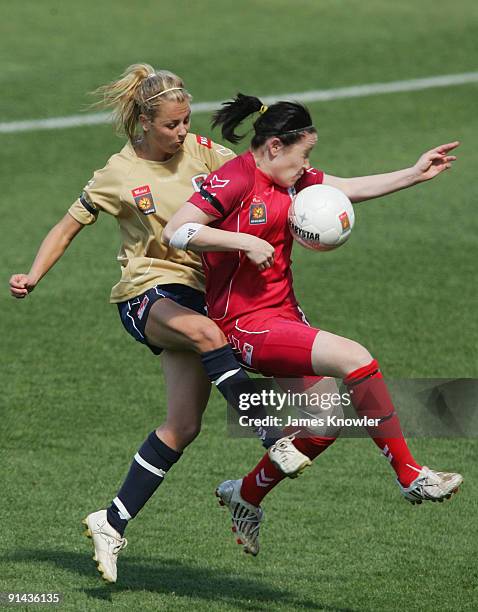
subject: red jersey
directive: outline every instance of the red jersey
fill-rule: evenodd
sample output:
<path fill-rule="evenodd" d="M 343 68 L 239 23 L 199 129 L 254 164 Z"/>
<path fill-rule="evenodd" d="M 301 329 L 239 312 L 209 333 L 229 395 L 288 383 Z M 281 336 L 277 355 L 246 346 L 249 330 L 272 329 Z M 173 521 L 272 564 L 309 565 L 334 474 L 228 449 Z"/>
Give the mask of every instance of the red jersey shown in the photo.
<path fill-rule="evenodd" d="M 293 239 L 288 226 L 288 211 L 294 194 L 307 186 L 323 182 L 323 172 L 312 168 L 305 172 L 293 188 L 288 189 L 277 185 L 257 167 L 252 152 L 247 152 L 224 164 L 220 169 L 209 175 L 197 193 L 188 200 L 203 211 L 217 218 L 210 226 L 224 230 L 252 234 L 270 243 L 275 249 L 273 266 L 261 272 L 247 257 L 243 252 L 203 252 L 203 263 L 206 276 L 206 299 L 208 307 L 208 316 L 219 324 L 225 330 L 240 317 L 259 310 L 296 306 L 297 302 L 293 292 L 292 274 L 290 268 Z"/>

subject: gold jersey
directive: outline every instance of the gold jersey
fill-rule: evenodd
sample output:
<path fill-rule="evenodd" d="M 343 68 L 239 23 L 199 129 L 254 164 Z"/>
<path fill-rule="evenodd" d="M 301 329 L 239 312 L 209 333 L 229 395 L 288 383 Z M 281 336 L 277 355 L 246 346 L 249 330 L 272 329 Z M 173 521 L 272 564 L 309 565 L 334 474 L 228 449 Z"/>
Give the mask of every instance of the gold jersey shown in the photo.
<path fill-rule="evenodd" d="M 162 244 L 161 238 L 164 227 L 172 216 L 201 184 L 208 174 L 216 170 L 235 155 L 231 150 L 215 143 L 205 137 L 188 134 L 182 148 L 170 159 L 164 162 L 149 161 L 138 157 L 131 143 L 127 143 L 120 152 L 111 157 L 104 168 L 95 172 L 79 199 L 75 201 L 69 209 L 69 214 L 81 224 L 89 225 L 95 222 L 101 210 L 116 217 L 120 230 L 122 242 L 118 257 L 122 272 L 120 281 L 113 287 L 110 298 L 113 303 L 125 301 L 140 294 L 158 284 L 180 283 L 204 292 L 204 276 L 200 259 L 195 253 L 175 249 Z"/>

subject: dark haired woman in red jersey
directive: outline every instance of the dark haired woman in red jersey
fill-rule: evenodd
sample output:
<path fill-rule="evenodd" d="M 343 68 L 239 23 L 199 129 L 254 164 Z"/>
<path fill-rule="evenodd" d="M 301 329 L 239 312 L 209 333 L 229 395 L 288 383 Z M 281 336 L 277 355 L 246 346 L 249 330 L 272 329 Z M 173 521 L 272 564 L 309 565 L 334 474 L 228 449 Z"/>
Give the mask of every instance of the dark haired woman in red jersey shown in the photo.
<path fill-rule="evenodd" d="M 378 365 L 367 349 L 357 342 L 310 326 L 305 322 L 293 292 L 290 254 L 292 246 L 292 238 L 287 225 L 287 214 L 293 194 L 308 186 L 321 183 L 339 188 L 354 202 L 371 199 L 430 180 L 449 168 L 456 157 L 449 154 L 459 143 L 444 144 L 425 153 L 409 168 L 384 174 L 346 179 L 328 175 L 310 166 L 309 156 L 318 139 L 308 109 L 297 103 L 279 102 L 267 108 L 258 98 L 240 94 L 215 114 L 214 125 L 221 125 L 223 137 L 234 143 L 241 139 L 234 131 L 247 116 L 258 112 L 250 150 L 227 163 L 207 178 L 199 192 L 194 194 L 169 222 L 162 237 L 175 247 L 202 252 L 207 281 L 206 291 L 209 315 L 221 328 L 232 344 L 248 357 L 249 364 L 262 374 L 286 377 L 327 376 L 341 378 L 348 388 L 354 407 L 359 415 L 377 419 L 378 425 L 368 431 L 395 471 L 401 493 L 413 504 L 426 500 L 441 501 L 455 492 L 463 480 L 460 474 L 433 471 L 415 461 L 402 434 L 400 423 Z M 231 509 L 234 528 L 247 551 L 257 555 L 259 526 L 262 515 L 259 505 L 262 499 L 283 477 L 266 454 L 256 468 L 242 480 L 224 482 L 216 489 L 221 501 Z M 293 442 L 301 452 L 313 459 L 330 445 L 331 438 L 298 438 Z M 254 252 L 250 247 L 252 235 L 255 243 Z"/>

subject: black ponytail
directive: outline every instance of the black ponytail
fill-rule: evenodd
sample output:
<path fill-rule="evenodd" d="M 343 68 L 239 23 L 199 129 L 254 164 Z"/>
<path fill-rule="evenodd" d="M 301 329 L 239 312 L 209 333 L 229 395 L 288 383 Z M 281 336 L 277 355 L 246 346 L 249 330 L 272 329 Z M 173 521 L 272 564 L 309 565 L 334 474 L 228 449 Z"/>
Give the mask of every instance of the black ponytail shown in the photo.
<path fill-rule="evenodd" d="M 223 103 L 222 108 L 215 112 L 213 116 L 212 127 L 222 126 L 221 131 L 223 138 L 233 143 L 239 142 L 244 136 L 236 134 L 235 130 L 245 118 L 256 112 L 261 113 L 254 123 L 254 135 L 251 142 L 252 149 L 260 147 L 269 138 L 274 136 L 279 138 L 283 144 L 287 146 L 299 141 L 305 133 L 316 133 L 316 129 L 312 124 L 312 120 L 308 109 L 299 103 L 282 101 L 273 104 L 269 107 L 265 106 L 258 98 L 238 93 L 234 100 Z"/>
<path fill-rule="evenodd" d="M 245 136 L 235 134 L 235 130 L 242 122 L 246 118 L 250 115 L 260 110 L 263 106 L 261 101 L 257 98 L 252 96 L 247 96 L 240 93 L 231 101 L 224 102 L 221 109 L 217 110 L 213 115 L 212 126 L 213 128 L 221 125 L 221 131 L 223 138 L 233 143 L 237 143 Z"/>

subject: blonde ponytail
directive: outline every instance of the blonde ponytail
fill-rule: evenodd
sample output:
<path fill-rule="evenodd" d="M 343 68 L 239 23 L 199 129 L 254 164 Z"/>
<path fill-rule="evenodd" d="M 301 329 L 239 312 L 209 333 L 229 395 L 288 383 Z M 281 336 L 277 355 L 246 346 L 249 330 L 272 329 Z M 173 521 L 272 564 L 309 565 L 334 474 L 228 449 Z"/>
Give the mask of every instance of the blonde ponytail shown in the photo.
<path fill-rule="evenodd" d="M 127 135 L 131 142 L 136 139 L 140 113 L 153 119 L 159 107 L 163 101 L 189 102 L 192 98 L 185 88 L 182 79 L 176 75 L 166 70 L 155 71 L 153 67 L 148 64 L 133 64 L 127 68 L 120 78 L 95 90 L 93 94 L 99 96 L 100 100 L 92 106 L 99 108 L 111 108 L 115 126 L 118 131 Z"/>

